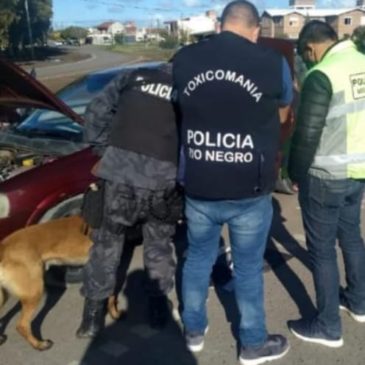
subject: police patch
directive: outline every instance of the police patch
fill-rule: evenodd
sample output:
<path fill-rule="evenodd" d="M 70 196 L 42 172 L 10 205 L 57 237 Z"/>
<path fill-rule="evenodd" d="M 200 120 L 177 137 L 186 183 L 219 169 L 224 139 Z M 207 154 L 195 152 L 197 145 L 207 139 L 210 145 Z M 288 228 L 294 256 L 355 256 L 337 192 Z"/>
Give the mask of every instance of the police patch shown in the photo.
<path fill-rule="evenodd" d="M 358 73 L 360 74 L 350 75 L 350 77 L 351 85 L 354 99 L 356 99 L 365 98 L 365 73 Z"/>

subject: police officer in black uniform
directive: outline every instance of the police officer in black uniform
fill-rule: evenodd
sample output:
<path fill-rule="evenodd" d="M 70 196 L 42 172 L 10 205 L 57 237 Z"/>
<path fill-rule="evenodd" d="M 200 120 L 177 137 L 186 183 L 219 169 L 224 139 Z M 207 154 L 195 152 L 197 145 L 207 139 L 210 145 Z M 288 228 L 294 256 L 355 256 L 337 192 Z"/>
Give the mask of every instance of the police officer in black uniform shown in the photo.
<path fill-rule="evenodd" d="M 175 189 L 178 142 L 174 111 L 171 102 L 171 65 L 163 64 L 149 68 L 141 68 L 134 71 L 126 71 L 114 80 L 91 103 L 86 110 L 85 140 L 91 144 L 94 150 L 101 158 L 94 172 L 104 183 L 103 219 L 100 227 L 92 231 L 93 244 L 84 272 L 84 280 L 81 292 L 85 299 L 82 323 L 77 332 L 78 337 L 94 337 L 104 325 L 106 298 L 113 293 L 116 282 L 116 273 L 122 253 L 126 228 L 140 222 L 142 226 L 144 250 L 144 264 L 148 276 L 147 285 L 151 325 L 158 327 L 165 325 L 169 309 L 167 294 L 173 288 L 175 268 L 171 238 L 175 231 L 176 220 L 166 206 L 167 197 L 171 196 Z"/>
<path fill-rule="evenodd" d="M 275 161 L 279 146 L 280 122 L 280 108 L 284 121 L 292 96 L 292 85 L 289 68 L 283 56 L 256 43 L 259 35 L 259 16 L 256 8 L 249 1 L 237 0 L 227 5 L 222 14 L 222 32 L 206 40 L 181 49 L 173 59 L 173 80 L 182 119 L 181 135 L 185 160 L 185 170 L 184 179 L 186 198 L 185 214 L 187 219 L 189 247 L 182 278 L 183 318 L 187 347 L 194 352 L 202 351 L 204 344 L 204 336 L 208 326 L 206 303 L 210 275 L 218 250 L 220 233 L 223 223 L 228 225 L 234 269 L 234 286 L 237 303 L 241 316 L 239 331 L 241 345 L 240 360 L 241 364 L 253 364 L 275 359 L 285 355 L 289 348 L 287 341 L 282 335 L 269 335 L 266 331 L 263 289 L 263 257 L 272 217 L 271 193 L 274 188 L 276 178 Z"/>

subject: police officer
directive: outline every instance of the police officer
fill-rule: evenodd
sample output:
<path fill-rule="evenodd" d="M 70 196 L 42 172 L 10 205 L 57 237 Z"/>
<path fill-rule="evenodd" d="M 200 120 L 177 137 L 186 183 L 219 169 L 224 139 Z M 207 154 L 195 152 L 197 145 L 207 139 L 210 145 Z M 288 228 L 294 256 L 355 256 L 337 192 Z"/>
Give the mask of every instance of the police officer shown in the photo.
<path fill-rule="evenodd" d="M 292 333 L 302 340 L 333 348 L 342 346 L 344 342 L 339 309 L 345 310 L 357 322 L 365 322 L 365 247 L 361 232 L 361 208 L 365 185 L 365 57 L 361 52 L 364 48 L 360 27 L 353 36 L 353 41 L 349 39 L 340 42 L 334 29 L 324 21 L 314 20 L 305 25 L 299 34 L 298 43 L 298 53 L 309 67 L 301 92 L 297 123 L 290 152 L 289 173 L 293 181 L 299 183 L 299 199 L 316 295 L 317 310 L 315 316 L 289 321 L 288 325 Z M 340 291 L 340 279 L 336 251 L 337 239 L 344 258 L 346 288 Z"/>
<path fill-rule="evenodd" d="M 184 178 L 186 197 L 185 215 L 187 219 L 189 247 L 182 278 L 183 316 L 186 343 L 189 349 L 196 352 L 203 349 L 205 333 L 208 327 L 206 304 L 210 273 L 217 254 L 222 224 L 228 223 L 234 268 L 234 283 L 237 302 L 241 316 L 239 334 L 241 343 L 240 360 L 242 364 L 259 363 L 284 356 L 289 348 L 287 341 L 282 335 L 269 335 L 266 330 L 263 291 L 263 256 L 272 217 L 271 193 L 276 182 L 275 161 L 278 152 L 280 126 L 279 109 L 282 108 L 282 117 L 286 119 L 287 106 L 292 98 L 292 84 L 288 66 L 283 57 L 273 51 L 256 44 L 259 32 L 259 16 L 256 8 L 249 1 L 237 0 L 228 4 L 222 14 L 222 32 L 209 39 L 181 49 L 175 57 L 173 63 L 173 80 L 182 119 L 182 140 L 186 162 Z"/>
<path fill-rule="evenodd" d="M 136 71 L 123 73 L 109 84 L 89 105 L 86 112 L 85 139 L 93 146 L 95 152 L 102 158 L 93 171 L 104 183 L 103 217 L 101 226 L 92 233 L 93 244 L 84 272 L 83 286 L 81 291 L 85 301 L 82 323 L 77 332 L 77 337 L 94 337 L 104 325 L 105 307 L 105 299 L 112 294 L 115 287 L 117 270 L 123 248 L 126 228 L 141 221 L 144 241 L 144 263 L 148 277 L 147 284 L 151 325 L 157 327 L 163 326 L 166 322 L 169 309 L 167 294 L 172 289 L 175 269 L 171 239 L 175 231 L 175 218 L 171 216 L 166 202 L 175 188 L 177 157 L 177 131 L 174 112 L 171 102 L 171 66 L 164 64 L 156 67 L 136 69 Z"/>

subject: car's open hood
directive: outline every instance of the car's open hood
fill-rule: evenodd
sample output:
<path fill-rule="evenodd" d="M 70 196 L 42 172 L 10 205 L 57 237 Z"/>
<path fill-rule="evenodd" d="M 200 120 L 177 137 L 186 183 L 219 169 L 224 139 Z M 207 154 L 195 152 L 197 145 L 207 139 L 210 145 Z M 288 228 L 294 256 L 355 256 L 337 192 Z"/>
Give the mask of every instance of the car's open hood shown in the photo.
<path fill-rule="evenodd" d="M 6 108 L 16 108 L 20 107 L 24 108 L 28 107 L 43 108 L 54 110 L 66 115 L 73 120 L 79 123 L 83 123 L 82 117 L 77 114 L 42 84 L 17 65 L 0 57 L 0 107 Z"/>

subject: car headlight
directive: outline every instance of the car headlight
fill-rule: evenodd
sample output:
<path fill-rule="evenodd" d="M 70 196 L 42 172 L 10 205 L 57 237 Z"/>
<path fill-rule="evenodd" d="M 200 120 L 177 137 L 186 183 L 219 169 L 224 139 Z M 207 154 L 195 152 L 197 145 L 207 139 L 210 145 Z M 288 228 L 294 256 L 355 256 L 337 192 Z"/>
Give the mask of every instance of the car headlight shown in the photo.
<path fill-rule="evenodd" d="M 10 202 L 8 197 L 4 194 L 0 194 L 0 219 L 2 218 L 6 218 L 9 216 L 10 210 Z"/>

